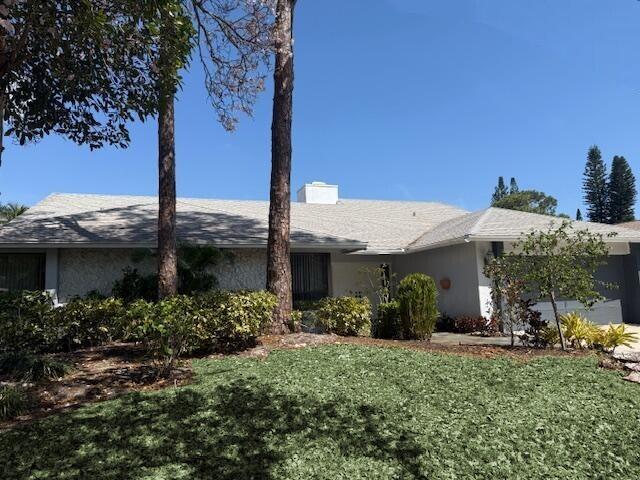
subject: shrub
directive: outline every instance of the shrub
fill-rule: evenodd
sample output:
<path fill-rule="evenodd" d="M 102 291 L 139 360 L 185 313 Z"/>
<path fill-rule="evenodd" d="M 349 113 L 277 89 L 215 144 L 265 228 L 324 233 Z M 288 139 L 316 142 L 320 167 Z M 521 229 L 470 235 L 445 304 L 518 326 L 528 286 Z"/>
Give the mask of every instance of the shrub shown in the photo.
<path fill-rule="evenodd" d="M 449 315 L 442 313 L 444 314 L 440 314 L 436 322 L 435 331 L 442 332 L 454 332 L 455 328 L 455 319 Z"/>
<path fill-rule="evenodd" d="M 479 333 L 485 335 L 490 335 L 498 333 L 498 327 L 496 319 L 492 317 L 488 319 L 482 316 L 468 316 L 464 315 L 455 318 L 453 321 L 453 325 L 449 331 L 453 333 L 469 334 L 470 333 Z"/>
<path fill-rule="evenodd" d="M 549 346 L 549 335 L 548 337 L 549 322 L 541 318 L 540 312 L 533 312 L 526 324 L 524 333 L 519 337 L 524 346 L 536 348 L 545 348 Z"/>
<path fill-rule="evenodd" d="M 576 312 L 572 312 L 561 316 L 561 322 L 565 339 L 570 343 L 573 348 L 578 348 L 591 347 L 600 340 L 601 331 L 598 327 Z"/>
<path fill-rule="evenodd" d="M 319 324 L 328 332 L 343 336 L 352 336 L 365 335 L 369 333 L 371 328 L 371 306 L 368 298 L 344 297 L 336 297 L 332 298 L 326 298 L 320 301 L 316 313 Z"/>
<path fill-rule="evenodd" d="M 289 330 L 292 332 L 300 332 L 302 328 L 303 312 L 298 310 L 294 310 L 291 312 L 291 316 L 289 324 Z"/>
<path fill-rule="evenodd" d="M 175 296 L 156 303 L 139 300 L 129 305 L 124 317 L 128 326 L 127 335 L 130 339 L 142 340 L 149 353 L 162 364 L 165 371 L 171 368 L 178 357 L 191 350 L 195 349 L 198 344 L 197 337 L 201 326 L 194 301 L 191 297 L 183 296 Z"/>
<path fill-rule="evenodd" d="M 142 341 L 148 350 L 163 366 L 165 370 L 169 369 L 178 357 L 187 353 L 211 351 L 227 351 L 242 348 L 255 343 L 255 339 L 270 321 L 276 304 L 276 296 L 267 292 L 212 292 L 207 294 L 192 296 L 179 295 L 154 303 L 138 300 L 130 305 L 123 317 L 127 327 L 125 336 L 129 339 Z"/>
<path fill-rule="evenodd" d="M 116 298 L 120 299 L 126 303 L 130 303 L 140 299 L 148 301 L 153 301 L 157 300 L 157 277 L 154 275 L 143 276 L 139 274 L 138 270 L 127 267 L 123 270 L 123 277 L 115 282 L 112 288 L 112 296 Z"/>
<path fill-rule="evenodd" d="M 50 380 L 62 377 L 70 370 L 69 365 L 65 363 L 47 356 L 39 355 L 35 355 L 23 352 L 8 352 L 0 355 L 0 376 L 7 377 L 15 381 L 23 381 L 28 382 L 46 379 Z"/>
<path fill-rule="evenodd" d="M 0 351 L 21 351 L 36 352 L 44 350 L 49 342 L 49 338 L 51 334 L 48 330 L 48 320 L 53 308 L 53 303 L 49 294 L 42 292 L 24 292 L 20 293 L 6 293 L 0 294 Z"/>
<path fill-rule="evenodd" d="M 50 321 L 49 329 L 53 338 L 49 339 L 51 344 L 54 340 L 63 348 L 69 351 L 81 347 L 102 345 L 118 338 L 122 338 L 121 325 L 121 319 L 124 313 L 123 300 L 111 298 L 101 299 L 97 298 L 85 299 L 76 298 L 62 307 L 53 310 Z"/>
<path fill-rule="evenodd" d="M 402 333 L 402 325 L 400 320 L 399 305 L 398 301 L 392 301 L 387 303 L 382 303 L 378 305 L 377 316 L 372 333 L 374 337 L 387 339 L 400 337 Z"/>
<path fill-rule="evenodd" d="M 203 308 L 212 310 L 217 321 L 214 325 L 215 329 L 210 332 L 210 337 L 216 339 L 215 348 L 229 350 L 241 348 L 253 343 L 262 330 L 270 324 L 274 310 L 277 305 L 277 299 L 275 295 L 267 291 L 244 292 L 227 292 L 222 291 L 206 294 L 200 297 L 204 303 Z"/>
<path fill-rule="evenodd" d="M 37 353 L 67 350 L 90 345 L 100 345 L 119 335 L 118 322 L 123 310 L 121 301 L 112 299 L 93 299 L 89 300 L 75 299 L 64 306 L 55 308 L 49 295 L 41 292 L 25 292 L 21 294 L 2 295 L 0 302 L 0 351 L 9 352 L 26 352 Z"/>
<path fill-rule="evenodd" d="M 400 282 L 397 293 L 397 297 L 399 304 L 400 316 L 402 321 L 403 333 L 403 337 L 407 339 L 430 339 L 434 329 L 438 315 L 437 308 L 437 289 L 434 281 L 431 277 L 419 273 L 415 273 L 407 276 Z"/>
<path fill-rule="evenodd" d="M 319 301 L 305 300 L 300 300 L 295 302 L 294 301 L 294 306 L 295 310 L 303 312 L 308 311 L 316 311 L 319 305 Z"/>
<path fill-rule="evenodd" d="M 26 412 L 27 411 L 28 401 L 26 393 L 21 388 L 6 386 L 0 386 L 0 420 L 10 420 Z"/>
<path fill-rule="evenodd" d="M 614 326 L 610 324 L 608 330 L 600 330 L 599 333 L 594 340 L 594 342 L 600 345 L 606 351 L 614 352 L 617 347 L 621 345 L 631 347 L 633 342 L 637 340 L 636 334 L 626 331 L 625 325 Z"/>

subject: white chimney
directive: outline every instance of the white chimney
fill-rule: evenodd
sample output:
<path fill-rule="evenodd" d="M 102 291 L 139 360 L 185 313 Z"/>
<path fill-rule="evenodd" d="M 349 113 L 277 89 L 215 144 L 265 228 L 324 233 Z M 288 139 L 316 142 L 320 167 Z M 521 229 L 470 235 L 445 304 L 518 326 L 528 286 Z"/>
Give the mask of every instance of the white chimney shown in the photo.
<path fill-rule="evenodd" d="M 310 184 L 306 184 L 297 191 L 297 198 L 298 202 L 313 204 L 338 204 L 338 185 L 329 185 L 323 182 L 313 182 Z"/>

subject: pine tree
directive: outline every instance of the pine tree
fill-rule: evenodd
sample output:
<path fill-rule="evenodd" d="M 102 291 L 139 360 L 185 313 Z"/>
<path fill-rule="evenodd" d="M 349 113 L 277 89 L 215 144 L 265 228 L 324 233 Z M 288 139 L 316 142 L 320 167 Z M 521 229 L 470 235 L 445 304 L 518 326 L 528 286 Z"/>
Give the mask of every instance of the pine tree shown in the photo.
<path fill-rule="evenodd" d="M 576 214 L 576 220 L 578 221 L 582 221 L 583 219 L 583 217 L 580 209 L 578 207 Z"/>
<path fill-rule="evenodd" d="M 612 163 L 608 186 L 608 216 L 609 223 L 615 224 L 634 220 L 635 216 L 634 211 L 634 207 L 637 193 L 635 185 L 635 178 L 627 161 L 623 156 L 614 156 Z"/>
<path fill-rule="evenodd" d="M 516 179 L 513 177 L 511 177 L 510 184 L 510 189 L 509 194 L 519 193 L 519 188 L 517 184 Z"/>
<path fill-rule="evenodd" d="M 495 188 L 494 193 L 492 197 L 492 205 L 493 205 L 502 199 L 509 194 L 509 192 L 505 184 L 504 179 L 501 175 L 498 180 L 498 184 Z"/>
<path fill-rule="evenodd" d="M 587 207 L 587 214 L 590 221 L 605 223 L 608 221 L 607 205 L 607 196 L 608 198 L 606 171 L 600 149 L 594 145 L 589 150 L 583 178 L 583 186 L 584 200 Z"/>

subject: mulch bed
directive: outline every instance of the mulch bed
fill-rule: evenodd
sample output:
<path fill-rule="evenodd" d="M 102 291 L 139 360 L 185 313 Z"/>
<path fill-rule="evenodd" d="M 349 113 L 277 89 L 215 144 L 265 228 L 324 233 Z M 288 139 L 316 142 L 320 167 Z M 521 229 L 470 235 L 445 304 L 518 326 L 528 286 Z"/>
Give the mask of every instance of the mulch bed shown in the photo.
<path fill-rule="evenodd" d="M 84 404 L 113 398 L 126 392 L 156 390 L 170 386 L 177 386 L 189 383 L 193 377 L 190 362 L 182 362 L 167 376 L 159 377 L 157 369 L 138 345 L 122 343 L 110 345 L 79 350 L 72 353 L 55 355 L 61 360 L 68 362 L 72 367 L 72 372 L 60 379 L 27 385 L 27 390 L 33 403 L 29 413 L 9 422 L 0 422 L 0 429 L 5 428 L 62 411 L 76 408 Z"/>

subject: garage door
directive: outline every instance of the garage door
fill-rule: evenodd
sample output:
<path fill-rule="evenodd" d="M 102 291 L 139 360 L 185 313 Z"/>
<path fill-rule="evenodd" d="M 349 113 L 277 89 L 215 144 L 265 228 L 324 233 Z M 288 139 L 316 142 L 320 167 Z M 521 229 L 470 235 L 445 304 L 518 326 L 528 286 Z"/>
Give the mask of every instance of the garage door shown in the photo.
<path fill-rule="evenodd" d="M 582 304 L 576 301 L 563 301 L 557 302 L 558 308 L 561 314 L 575 311 L 583 315 L 594 323 L 604 325 L 611 323 L 622 323 L 622 310 L 620 300 L 611 300 L 597 303 L 591 310 L 587 310 Z M 542 318 L 546 320 L 554 320 L 552 305 L 548 302 L 539 302 L 534 308 L 542 313 Z"/>

